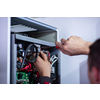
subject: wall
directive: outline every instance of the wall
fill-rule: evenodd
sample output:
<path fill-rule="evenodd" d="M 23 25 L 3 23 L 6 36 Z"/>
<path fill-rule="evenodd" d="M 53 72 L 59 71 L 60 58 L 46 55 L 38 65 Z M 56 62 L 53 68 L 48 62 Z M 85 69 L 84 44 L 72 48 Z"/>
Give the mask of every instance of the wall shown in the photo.
<path fill-rule="evenodd" d="M 97 18 L 89 17 L 48 17 L 44 18 L 46 17 L 38 18 L 40 17 L 36 18 L 35 19 L 53 26 L 58 28 L 59 32 L 59 35 L 60 39 L 63 38 L 67 39 L 68 38 L 72 35 L 78 36 L 84 39 L 84 40 L 94 42 L 98 36 L 99 37 L 100 37 L 100 33 L 99 35 L 100 29 L 100 18 L 96 17 Z M 64 55 L 62 52 L 61 55 L 61 83 L 64 84 L 77 84 L 81 83 L 82 84 L 86 84 L 84 83 L 88 84 L 89 82 L 87 75 L 87 57 L 86 55 L 74 56 L 70 56 Z"/>
<path fill-rule="evenodd" d="M 8 17 L 0 17 L 0 84 L 9 84 L 10 82 L 10 18 Z"/>

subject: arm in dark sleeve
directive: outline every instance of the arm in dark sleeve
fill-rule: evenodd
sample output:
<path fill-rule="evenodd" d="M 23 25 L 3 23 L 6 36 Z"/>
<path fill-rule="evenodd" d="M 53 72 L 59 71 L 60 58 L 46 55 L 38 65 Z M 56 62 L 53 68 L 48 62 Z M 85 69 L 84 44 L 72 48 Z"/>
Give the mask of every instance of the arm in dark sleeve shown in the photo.
<path fill-rule="evenodd" d="M 52 84 L 51 78 L 44 76 L 43 77 L 39 77 L 38 81 L 37 79 L 37 84 Z"/>

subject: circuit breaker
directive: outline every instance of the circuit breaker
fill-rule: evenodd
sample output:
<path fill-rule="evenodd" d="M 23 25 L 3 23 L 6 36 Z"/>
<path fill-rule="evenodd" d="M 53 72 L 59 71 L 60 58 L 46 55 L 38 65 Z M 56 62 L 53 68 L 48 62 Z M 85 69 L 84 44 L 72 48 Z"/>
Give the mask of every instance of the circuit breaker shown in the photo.
<path fill-rule="evenodd" d="M 21 17 L 11 17 L 11 45 L 10 56 L 11 54 L 10 61 L 10 83 L 13 84 L 35 84 L 39 77 L 39 74 L 35 66 L 34 65 L 34 60 L 35 62 L 40 51 L 42 51 L 46 54 L 51 65 L 51 79 L 54 84 L 59 84 L 60 82 L 60 56 L 59 49 L 58 51 L 55 47 L 55 41 L 59 40 L 58 39 L 58 32 L 57 28 L 51 26 L 40 22 L 32 19 L 31 18 Z"/>

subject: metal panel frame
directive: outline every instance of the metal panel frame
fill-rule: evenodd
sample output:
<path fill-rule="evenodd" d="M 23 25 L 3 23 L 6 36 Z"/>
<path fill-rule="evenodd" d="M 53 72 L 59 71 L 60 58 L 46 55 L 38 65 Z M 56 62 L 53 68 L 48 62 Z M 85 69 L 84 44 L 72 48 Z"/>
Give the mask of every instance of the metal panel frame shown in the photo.
<path fill-rule="evenodd" d="M 36 28 L 36 27 L 42 27 L 40 28 L 39 31 L 44 31 L 44 30 L 55 30 L 56 31 L 57 28 L 54 27 L 35 20 L 27 17 L 11 17 L 11 21 L 15 21 L 16 20 L 18 23 L 23 23 L 23 24 L 31 27 L 34 26 L 34 25 L 31 24 L 35 24 L 37 26 L 35 27 Z M 44 30 L 41 30 L 41 28 L 44 29 Z M 33 28 L 34 28 L 34 27 Z"/>
<path fill-rule="evenodd" d="M 35 43 L 47 46 L 52 46 L 50 47 L 55 46 L 55 43 L 53 43 L 41 40 L 33 38 L 20 35 L 17 34 L 15 35 L 17 40 L 22 40 L 23 41 L 30 42 L 34 43 L 35 41 Z"/>
<path fill-rule="evenodd" d="M 15 43 L 15 34 L 12 34 L 11 37 L 11 69 L 10 72 L 11 70 L 10 76 L 11 74 L 10 80 L 11 78 L 10 83 L 12 84 L 16 84 L 16 65 L 17 51 L 17 45 Z"/>
<path fill-rule="evenodd" d="M 55 36 L 56 38 L 55 38 L 55 41 L 59 41 L 59 32 L 58 29 L 52 26 L 48 25 L 30 18 L 27 18 L 27 17 L 11 17 L 11 21 L 15 21 L 17 24 L 19 23 L 20 24 L 26 25 L 30 27 L 37 28 L 38 29 L 38 31 L 34 31 L 34 32 L 47 32 L 48 31 L 48 32 L 55 32 Z M 38 27 L 38 28 L 37 27 Z M 17 33 L 16 33 L 17 34 Z M 41 34 L 41 33 L 40 33 Z"/>

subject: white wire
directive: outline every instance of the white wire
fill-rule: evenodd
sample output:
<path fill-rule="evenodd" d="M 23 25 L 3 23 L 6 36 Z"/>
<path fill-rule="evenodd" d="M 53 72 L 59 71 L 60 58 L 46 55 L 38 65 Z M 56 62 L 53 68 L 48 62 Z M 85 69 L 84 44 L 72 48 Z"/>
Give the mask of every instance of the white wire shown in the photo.
<path fill-rule="evenodd" d="M 52 67 L 54 63 L 58 60 L 58 56 L 57 58 L 54 54 L 50 59 L 51 63 L 52 61 L 51 67 Z"/>

